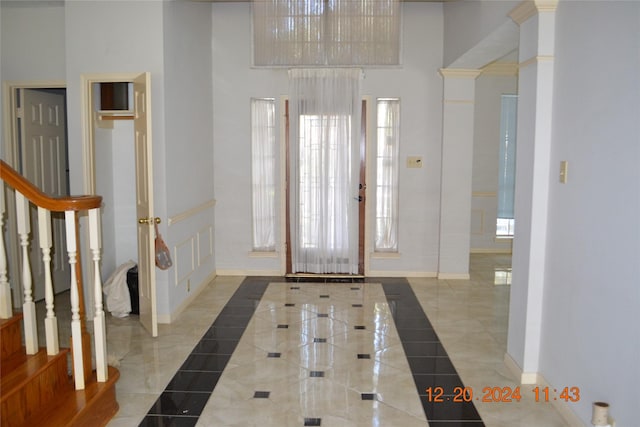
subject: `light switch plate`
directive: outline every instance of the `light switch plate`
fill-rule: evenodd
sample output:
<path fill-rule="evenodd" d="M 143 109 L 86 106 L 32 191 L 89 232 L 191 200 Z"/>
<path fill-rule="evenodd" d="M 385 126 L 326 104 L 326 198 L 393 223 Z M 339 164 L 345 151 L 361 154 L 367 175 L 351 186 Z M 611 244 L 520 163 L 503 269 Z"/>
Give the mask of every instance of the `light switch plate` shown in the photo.
<path fill-rule="evenodd" d="M 408 156 L 407 159 L 407 168 L 421 168 L 422 166 L 422 157 L 420 156 Z"/>

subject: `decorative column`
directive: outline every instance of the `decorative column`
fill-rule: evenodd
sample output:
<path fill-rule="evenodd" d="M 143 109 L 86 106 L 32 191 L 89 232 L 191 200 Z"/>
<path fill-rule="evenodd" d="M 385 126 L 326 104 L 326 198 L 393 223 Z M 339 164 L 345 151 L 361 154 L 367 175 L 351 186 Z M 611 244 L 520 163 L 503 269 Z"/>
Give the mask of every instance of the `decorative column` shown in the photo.
<path fill-rule="evenodd" d="M 513 273 L 511 291 L 508 343 L 505 361 L 512 371 L 519 376 L 522 383 L 534 383 L 537 378 L 541 337 L 547 230 L 548 197 L 549 193 L 552 119 L 554 46 L 555 42 L 555 12 L 558 0 L 535 0 L 523 2 L 510 13 L 510 17 L 520 26 L 517 141 L 516 172 L 516 188 L 514 204 L 515 222 L 515 233 L 512 261 Z"/>
<path fill-rule="evenodd" d="M 482 71 L 470 69 L 441 69 L 440 72 L 444 80 L 442 155 L 440 216 L 440 236 L 438 277 L 442 279 L 469 279 L 470 230 L 474 126 L 475 80 Z"/>

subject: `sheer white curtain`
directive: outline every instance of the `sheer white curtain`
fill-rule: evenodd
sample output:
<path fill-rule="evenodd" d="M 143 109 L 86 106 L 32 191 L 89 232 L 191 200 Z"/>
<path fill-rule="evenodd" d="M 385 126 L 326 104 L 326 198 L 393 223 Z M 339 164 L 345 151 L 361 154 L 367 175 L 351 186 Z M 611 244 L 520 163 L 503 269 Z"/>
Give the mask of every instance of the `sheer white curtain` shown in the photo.
<path fill-rule="evenodd" d="M 296 69 L 289 72 L 290 88 L 290 222 L 292 265 L 293 272 L 324 273 L 343 273 L 356 274 L 358 270 L 358 218 L 359 146 L 361 103 L 360 87 L 361 69 Z"/>
<path fill-rule="evenodd" d="M 252 174 L 252 205 L 253 227 L 253 251 L 275 251 L 275 206 L 276 154 L 275 131 L 275 99 L 257 99 L 253 98 L 251 104 L 252 138 L 251 136 L 252 156 L 251 168 Z"/>
<path fill-rule="evenodd" d="M 377 99 L 377 151 L 376 174 L 376 223 L 375 244 L 374 248 L 376 252 L 398 252 L 398 192 L 399 188 L 398 183 L 399 159 L 400 99 Z"/>
<path fill-rule="evenodd" d="M 254 66 L 333 66 L 400 65 L 400 46 L 401 10 L 399 0 L 254 0 L 252 4 L 254 51 Z"/>

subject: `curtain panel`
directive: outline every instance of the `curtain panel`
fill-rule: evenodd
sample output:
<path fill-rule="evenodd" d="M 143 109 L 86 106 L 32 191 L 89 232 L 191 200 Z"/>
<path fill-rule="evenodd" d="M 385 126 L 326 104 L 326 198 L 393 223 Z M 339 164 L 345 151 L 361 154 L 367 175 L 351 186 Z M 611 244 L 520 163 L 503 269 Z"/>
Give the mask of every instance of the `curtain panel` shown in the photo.
<path fill-rule="evenodd" d="M 253 19 L 254 65 L 259 66 L 384 66 L 400 64 L 400 46 L 401 10 L 399 0 L 254 0 L 252 4 Z"/>
<path fill-rule="evenodd" d="M 359 145 L 361 106 L 360 83 L 362 73 L 360 69 L 293 69 L 289 71 L 290 89 L 290 224 L 292 264 L 293 272 L 318 273 L 339 273 L 358 274 L 358 221 Z"/>

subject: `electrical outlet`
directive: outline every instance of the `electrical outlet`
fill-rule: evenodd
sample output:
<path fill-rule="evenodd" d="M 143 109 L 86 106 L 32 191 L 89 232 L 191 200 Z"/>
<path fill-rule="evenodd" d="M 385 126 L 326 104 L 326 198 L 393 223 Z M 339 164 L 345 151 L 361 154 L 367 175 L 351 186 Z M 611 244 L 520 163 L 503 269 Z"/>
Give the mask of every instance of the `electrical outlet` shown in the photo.
<path fill-rule="evenodd" d="M 560 183 L 564 184 L 567 183 L 568 175 L 568 161 L 561 161 L 560 164 Z"/>

